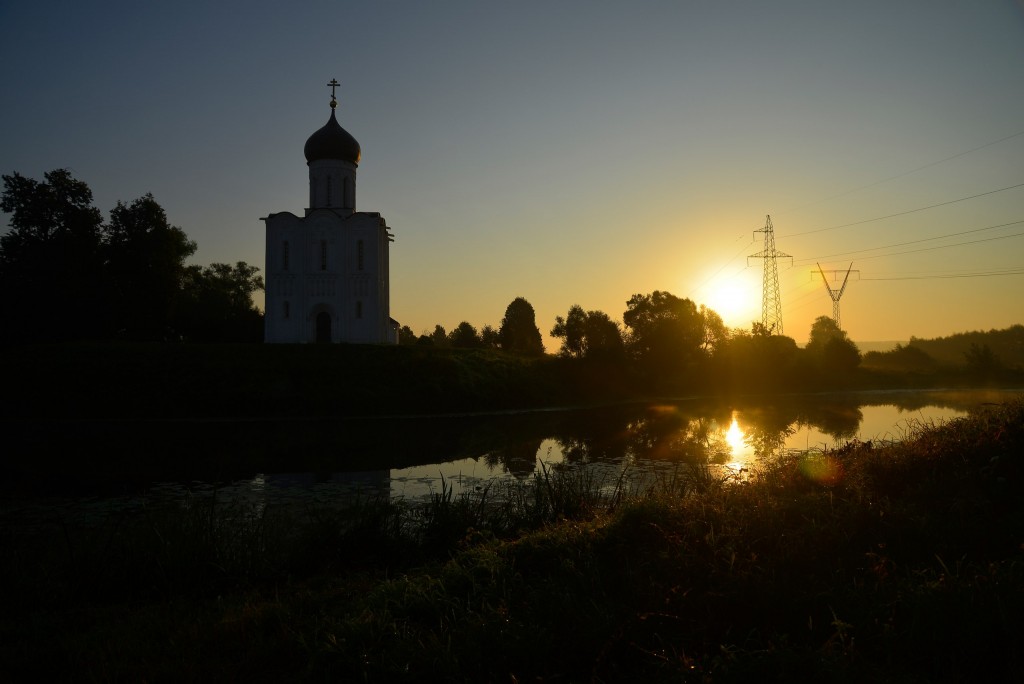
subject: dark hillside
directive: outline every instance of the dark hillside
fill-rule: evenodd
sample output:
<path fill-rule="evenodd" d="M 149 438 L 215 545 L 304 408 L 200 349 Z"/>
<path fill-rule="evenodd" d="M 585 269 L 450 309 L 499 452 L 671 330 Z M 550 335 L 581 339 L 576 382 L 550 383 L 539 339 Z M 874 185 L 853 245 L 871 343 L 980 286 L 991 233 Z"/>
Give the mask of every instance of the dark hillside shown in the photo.
<path fill-rule="evenodd" d="M 1024 325 L 1018 324 L 1002 330 L 976 331 L 958 333 L 945 337 L 926 339 L 911 337 L 910 345 L 919 348 L 941 364 L 952 365 L 965 365 L 967 356 L 973 344 L 980 348 L 987 346 L 1003 366 L 1009 368 L 1024 368 Z"/>

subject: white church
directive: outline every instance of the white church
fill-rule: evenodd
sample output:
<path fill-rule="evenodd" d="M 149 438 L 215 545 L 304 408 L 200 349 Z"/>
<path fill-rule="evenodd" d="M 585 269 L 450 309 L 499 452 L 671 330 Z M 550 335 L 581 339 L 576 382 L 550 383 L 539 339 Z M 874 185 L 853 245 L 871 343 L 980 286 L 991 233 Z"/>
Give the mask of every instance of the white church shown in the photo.
<path fill-rule="evenodd" d="M 266 229 L 265 282 L 265 343 L 397 343 L 398 324 L 389 315 L 389 244 L 394 239 L 380 213 L 356 212 L 356 170 L 362 154 L 357 140 L 339 125 L 335 112 L 337 105 L 334 90 L 339 84 L 332 79 L 331 113 L 327 124 L 312 134 L 305 143 L 304 152 L 309 170 L 309 206 L 301 218 L 289 212 L 273 213 L 264 218 Z"/>

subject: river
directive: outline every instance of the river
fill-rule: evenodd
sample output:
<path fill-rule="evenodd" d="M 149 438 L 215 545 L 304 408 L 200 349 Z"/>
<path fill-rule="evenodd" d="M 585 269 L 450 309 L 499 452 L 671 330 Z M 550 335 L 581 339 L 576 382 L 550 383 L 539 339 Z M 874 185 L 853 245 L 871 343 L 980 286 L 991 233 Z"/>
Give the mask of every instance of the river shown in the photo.
<path fill-rule="evenodd" d="M 689 463 L 709 464 L 719 476 L 735 482 L 756 476 L 759 466 L 788 451 L 830 450 L 856 440 L 878 444 L 905 439 L 918 429 L 957 418 L 986 403 L 999 403 L 1024 394 L 1024 390 L 946 390 L 807 395 L 729 400 L 689 399 L 586 408 L 476 415 L 265 422 L 217 425 L 217 430 L 255 433 L 255 439 L 220 448 L 231 469 L 203 469 L 187 458 L 173 475 L 146 481 L 106 479 L 101 490 L 69 488 L 68 477 L 52 474 L 61 485 L 49 493 L 45 482 L 35 482 L 31 494 L 6 494 L 1 513 L 4 526 L 20 526 L 37 521 L 73 518 L 79 521 L 159 500 L 164 502 L 213 495 L 220 501 L 238 501 L 258 505 L 318 504 L 337 505 L 356 496 L 383 496 L 415 501 L 446 490 L 456 496 L 502 482 L 522 481 L 555 469 L 585 468 L 596 483 L 611 487 L 626 481 L 634 490 Z M 204 455 L 203 464 L 218 459 Z M 245 470 L 250 458 L 257 466 Z"/>

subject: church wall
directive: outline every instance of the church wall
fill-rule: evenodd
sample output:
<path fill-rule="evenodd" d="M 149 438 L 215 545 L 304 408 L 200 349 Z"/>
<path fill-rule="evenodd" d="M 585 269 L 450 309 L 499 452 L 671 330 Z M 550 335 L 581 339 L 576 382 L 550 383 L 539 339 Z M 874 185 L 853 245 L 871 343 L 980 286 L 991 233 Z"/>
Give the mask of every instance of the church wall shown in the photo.
<path fill-rule="evenodd" d="M 301 328 L 302 308 L 301 264 L 304 240 L 300 218 L 286 212 L 266 217 L 266 250 L 265 273 L 266 287 L 265 310 L 265 342 L 298 342 L 303 334 Z M 283 245 L 288 242 L 287 257 Z"/>
<path fill-rule="evenodd" d="M 392 339 L 387 286 L 388 238 L 386 224 L 377 214 L 355 214 L 344 218 L 329 210 L 318 210 L 303 218 L 288 214 L 279 214 L 267 218 L 266 280 L 267 284 L 265 338 L 267 342 L 312 342 L 316 340 L 316 315 L 327 311 L 331 318 L 331 340 L 337 342 L 382 343 Z"/>

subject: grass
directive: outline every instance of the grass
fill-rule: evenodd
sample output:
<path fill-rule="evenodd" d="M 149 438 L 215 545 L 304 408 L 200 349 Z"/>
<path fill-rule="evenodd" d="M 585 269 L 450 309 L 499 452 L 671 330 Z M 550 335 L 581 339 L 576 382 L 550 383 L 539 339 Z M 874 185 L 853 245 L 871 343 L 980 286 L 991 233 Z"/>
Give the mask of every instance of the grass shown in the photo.
<path fill-rule="evenodd" d="M 741 483 L 699 464 L 682 468 L 654 482 L 600 481 L 578 469 L 544 469 L 531 480 L 455 496 L 449 482 L 424 503 L 365 497 L 344 508 L 262 509 L 199 495 L 182 507 L 126 511 L 95 524 L 48 533 L 4 531 L 0 632 L 0 679 L 118 681 L 641 681 L 660 682 L 827 681 L 844 682 L 1015 681 L 1024 676 L 1024 556 L 1023 453 L 1024 402 L 1016 401 L 941 425 L 913 424 L 899 441 L 788 455 Z"/>

